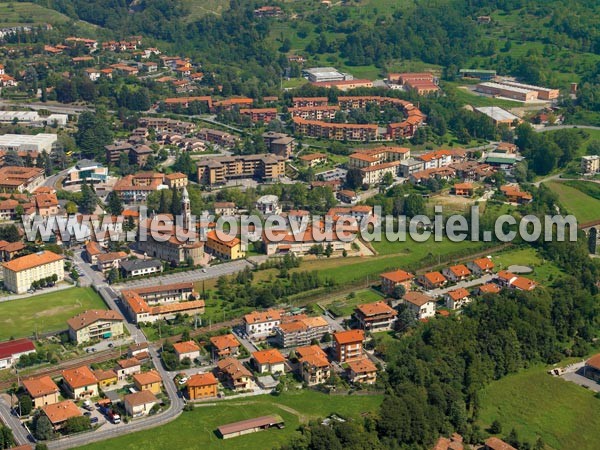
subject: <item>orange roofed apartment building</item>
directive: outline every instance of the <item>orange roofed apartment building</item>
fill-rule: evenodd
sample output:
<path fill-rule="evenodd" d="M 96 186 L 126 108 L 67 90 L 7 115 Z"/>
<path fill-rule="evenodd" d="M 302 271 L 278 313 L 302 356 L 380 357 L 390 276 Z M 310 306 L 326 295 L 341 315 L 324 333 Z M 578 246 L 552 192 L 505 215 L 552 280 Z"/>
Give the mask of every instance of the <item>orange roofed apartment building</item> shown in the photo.
<path fill-rule="evenodd" d="M 358 322 L 360 327 L 366 331 L 383 331 L 392 329 L 396 320 L 397 312 L 383 301 L 378 301 L 378 302 L 359 305 L 356 308 L 354 314 Z"/>
<path fill-rule="evenodd" d="M 334 344 L 334 352 L 336 361 L 342 363 L 362 358 L 363 354 L 364 330 L 348 330 L 346 331 L 337 332 L 333 334 Z"/>
<path fill-rule="evenodd" d="M 414 279 L 414 275 L 403 270 L 399 269 L 391 272 L 382 273 L 380 276 L 382 289 L 383 293 L 389 296 L 393 296 L 395 293 L 395 289 L 399 286 L 403 286 L 406 292 L 411 289 L 412 281 Z"/>

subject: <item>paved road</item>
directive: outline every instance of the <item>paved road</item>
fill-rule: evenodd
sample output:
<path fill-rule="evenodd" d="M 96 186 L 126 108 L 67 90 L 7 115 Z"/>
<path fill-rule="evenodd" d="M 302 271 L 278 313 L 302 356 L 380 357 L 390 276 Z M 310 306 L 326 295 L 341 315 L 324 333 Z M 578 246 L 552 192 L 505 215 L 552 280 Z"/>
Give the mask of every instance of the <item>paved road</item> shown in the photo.
<path fill-rule="evenodd" d="M 195 282 L 232 274 L 239 272 L 247 268 L 252 268 L 252 266 L 247 260 L 237 260 L 213 266 L 207 268 L 169 274 L 151 278 L 135 280 L 113 286 L 116 290 L 129 289 L 151 285 L 185 282 Z"/>
<path fill-rule="evenodd" d="M 97 431 L 68 437 L 58 441 L 48 442 L 49 449 L 65 449 L 79 447 L 93 442 L 102 441 L 121 435 L 152 428 L 160 426 L 172 421 L 179 417 L 185 404 L 183 398 L 179 396 L 177 389 L 172 379 L 164 369 L 155 350 L 151 348 L 150 352 L 155 366 L 162 378 L 164 386 L 171 401 L 169 408 L 163 413 L 141 419 L 133 420 L 129 423 L 117 428 L 111 428 L 101 429 Z"/>
<path fill-rule="evenodd" d="M 436 297 L 440 296 L 450 291 L 455 290 L 459 288 L 468 288 L 488 283 L 494 278 L 494 274 L 487 274 L 483 276 L 472 280 L 461 281 L 449 287 L 444 288 L 440 288 L 428 291 L 427 290 L 427 294 L 431 296 Z"/>
<path fill-rule="evenodd" d="M 553 125 L 555 126 L 551 126 L 540 128 L 534 128 L 534 131 L 538 132 L 542 132 L 553 131 L 563 129 L 585 129 L 600 130 L 600 127 L 596 126 L 582 125 Z"/>
<path fill-rule="evenodd" d="M 0 398 L 0 419 L 4 424 L 8 426 L 12 429 L 14 438 L 17 444 L 20 445 L 31 444 L 33 439 L 30 440 L 30 435 L 17 417 L 12 414 L 10 406 L 5 400 Z"/>

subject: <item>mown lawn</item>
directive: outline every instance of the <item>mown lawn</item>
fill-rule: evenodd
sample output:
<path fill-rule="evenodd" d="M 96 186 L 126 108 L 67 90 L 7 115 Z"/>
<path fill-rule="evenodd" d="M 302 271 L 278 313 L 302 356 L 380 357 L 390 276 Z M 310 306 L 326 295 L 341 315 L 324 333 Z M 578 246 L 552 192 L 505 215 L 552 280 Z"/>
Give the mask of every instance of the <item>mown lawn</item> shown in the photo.
<path fill-rule="evenodd" d="M 164 426 L 81 447 L 87 450 L 105 449 L 106 448 L 160 450 L 168 448 L 187 449 L 230 449 L 243 450 L 270 449 L 277 448 L 299 434 L 297 430 L 300 423 L 335 413 L 341 416 L 358 418 L 361 413 L 377 411 L 383 396 L 330 396 L 312 391 L 293 391 L 277 397 L 267 395 L 220 402 L 210 405 L 198 407 L 192 412 L 184 412 L 180 418 Z M 225 440 L 219 439 L 215 433 L 218 426 L 242 420 L 263 416 L 270 414 L 278 414 L 285 420 L 285 430 L 273 429 Z"/>
<path fill-rule="evenodd" d="M 558 195 L 560 202 L 567 211 L 575 216 L 580 224 L 600 219 L 600 200 L 594 198 L 575 188 L 560 182 L 552 181 L 545 184 L 554 192 Z"/>
<path fill-rule="evenodd" d="M 11 337 L 24 337 L 33 335 L 36 331 L 40 333 L 67 329 L 66 320 L 88 309 L 107 309 L 103 299 L 91 288 L 74 288 L 38 295 L 23 299 L 0 302 L 0 340 L 5 340 Z"/>
<path fill-rule="evenodd" d="M 543 284 L 546 284 L 561 275 L 562 271 L 554 264 L 541 258 L 538 254 L 535 249 L 529 247 L 525 248 L 519 249 L 504 252 L 494 255 L 492 259 L 495 265 L 495 271 L 507 269 L 511 265 L 520 265 L 532 267 L 534 271 L 530 274 L 526 274 L 525 276 L 533 279 Z"/>
<path fill-rule="evenodd" d="M 540 435 L 548 448 L 559 449 L 597 450 L 600 439 L 600 399 L 594 397 L 594 393 L 580 386 L 546 374 L 547 367 L 537 366 L 494 382 L 481 392 L 480 426 L 487 429 L 494 420 L 499 420 L 503 429 L 502 436 L 506 436 L 513 427 L 517 430 L 520 439 L 534 443 Z"/>
<path fill-rule="evenodd" d="M 371 289 L 365 289 L 363 290 L 355 291 L 353 296 L 347 296 L 337 299 L 330 303 L 327 307 L 331 313 L 338 317 L 347 316 L 351 315 L 357 305 L 376 302 L 383 299 L 383 295 L 378 292 Z"/>

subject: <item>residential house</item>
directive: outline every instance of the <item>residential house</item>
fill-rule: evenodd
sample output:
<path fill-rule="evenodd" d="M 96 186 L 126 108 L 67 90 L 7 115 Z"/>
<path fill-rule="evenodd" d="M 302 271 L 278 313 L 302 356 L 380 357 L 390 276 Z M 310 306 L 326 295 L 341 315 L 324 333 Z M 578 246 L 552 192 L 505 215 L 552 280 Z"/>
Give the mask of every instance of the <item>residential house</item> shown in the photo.
<path fill-rule="evenodd" d="M 483 450 L 517 450 L 516 448 L 510 445 L 504 441 L 496 437 L 489 437 L 485 442 L 485 446 L 484 444 Z"/>
<path fill-rule="evenodd" d="M 600 382 L 600 353 L 595 355 L 594 355 L 587 360 L 583 368 L 583 376 L 595 381 Z"/>
<path fill-rule="evenodd" d="M 488 283 L 478 287 L 476 290 L 477 295 L 490 294 L 494 294 L 498 293 L 502 290 L 501 289 L 497 284 L 492 283 Z"/>
<path fill-rule="evenodd" d="M 104 252 L 100 247 L 97 242 L 93 241 L 88 241 L 85 245 L 84 257 L 86 258 L 89 263 L 93 265 L 97 264 L 97 256 L 104 253 Z"/>
<path fill-rule="evenodd" d="M 208 372 L 209 373 L 200 373 L 192 375 L 189 379 L 186 386 L 189 399 L 192 400 L 217 397 L 218 391 L 218 381 L 212 373 Z"/>
<path fill-rule="evenodd" d="M 437 271 L 435 272 L 430 272 L 423 274 L 418 277 L 418 281 L 425 289 L 429 290 L 438 288 L 442 287 L 447 284 L 447 278 L 439 272 Z"/>
<path fill-rule="evenodd" d="M 64 427 L 68 419 L 82 416 L 82 412 L 72 400 L 66 400 L 61 402 L 46 405 L 42 407 L 42 412 L 46 415 L 55 431 Z"/>
<path fill-rule="evenodd" d="M 177 357 L 180 362 L 185 358 L 189 358 L 190 361 L 193 361 L 200 356 L 200 348 L 194 341 L 190 340 L 190 341 L 181 342 L 173 344 Z"/>
<path fill-rule="evenodd" d="M 497 272 L 495 280 L 498 285 L 502 287 L 509 287 L 517 278 L 517 276 L 511 272 L 505 270 L 504 270 Z"/>
<path fill-rule="evenodd" d="M 232 334 L 225 334 L 227 335 L 217 336 L 209 338 L 213 348 L 213 359 L 219 359 L 224 357 L 235 356 L 239 353 L 240 344 L 236 337 Z"/>
<path fill-rule="evenodd" d="M 310 168 L 314 167 L 320 164 L 327 163 L 327 155 L 322 153 L 312 153 L 310 154 L 302 155 L 298 157 L 302 164 Z"/>
<path fill-rule="evenodd" d="M 149 391 L 155 394 L 160 394 L 162 389 L 162 379 L 159 373 L 155 370 L 150 370 L 150 371 L 139 373 L 133 375 L 133 379 L 135 387 L 140 391 Z"/>
<path fill-rule="evenodd" d="M 143 390 L 135 393 L 124 395 L 123 401 L 127 414 L 133 417 L 140 417 L 149 414 L 153 407 L 159 403 L 159 401 L 151 391 L 147 390 Z"/>
<path fill-rule="evenodd" d="M 36 349 L 34 343 L 30 340 L 26 338 L 11 340 L 0 343 L 0 369 L 7 369 L 12 367 L 18 361 L 21 356 L 35 353 Z"/>
<path fill-rule="evenodd" d="M 98 381 L 99 387 L 101 390 L 113 385 L 116 385 L 118 381 L 118 377 L 116 372 L 112 369 L 108 370 L 103 370 L 99 369 L 93 371 L 94 374 Z"/>
<path fill-rule="evenodd" d="M 241 361 L 231 357 L 229 357 L 218 361 L 216 367 L 219 379 L 223 382 L 223 384 L 235 391 L 240 391 L 251 390 L 255 388 L 255 384 L 252 373 L 243 365 Z"/>
<path fill-rule="evenodd" d="M 479 258 L 475 260 L 467 263 L 467 266 L 475 276 L 481 276 L 484 274 L 492 272 L 494 268 L 494 264 L 490 258 Z"/>
<path fill-rule="evenodd" d="M 181 189 L 188 185 L 188 176 L 179 172 L 169 174 L 165 176 L 166 184 L 170 189 L 174 188 Z"/>
<path fill-rule="evenodd" d="M 136 358 L 128 358 L 126 359 L 118 360 L 115 369 L 119 380 L 124 380 L 136 374 L 141 373 L 141 362 Z"/>
<path fill-rule="evenodd" d="M 362 346 L 365 339 L 364 330 L 348 330 L 346 331 L 341 331 L 333 333 L 334 345 L 334 352 L 336 361 L 343 363 L 353 360 L 361 359 L 363 355 L 363 348 Z"/>
<path fill-rule="evenodd" d="M 474 190 L 473 184 L 468 182 L 463 182 L 465 183 L 456 183 L 453 187 L 453 191 L 454 195 L 461 196 L 469 197 L 473 196 Z"/>
<path fill-rule="evenodd" d="M 513 289 L 523 291 L 529 291 L 533 290 L 537 287 L 537 283 L 534 281 L 528 278 L 524 277 L 519 277 L 519 276 L 511 283 L 510 287 Z"/>
<path fill-rule="evenodd" d="M 82 366 L 72 369 L 62 370 L 63 384 L 68 394 L 75 399 L 82 399 L 92 397 L 96 397 L 99 395 L 98 386 L 98 380 L 88 366 Z"/>
<path fill-rule="evenodd" d="M 464 450 L 463 438 L 460 434 L 455 433 L 449 438 L 443 436 L 439 438 L 435 445 L 431 450 Z"/>
<path fill-rule="evenodd" d="M 403 298 L 403 303 L 407 306 L 408 310 L 412 312 L 418 320 L 429 318 L 435 316 L 436 303 L 434 299 L 422 293 L 414 291 L 410 291 L 405 294 Z"/>
<path fill-rule="evenodd" d="M 37 214 L 41 216 L 54 216 L 58 214 L 59 210 L 59 203 L 55 193 L 41 193 L 35 195 L 35 199 Z"/>
<path fill-rule="evenodd" d="M 163 268 L 161 261 L 154 259 L 133 259 L 131 260 L 124 260 L 120 262 L 120 267 L 121 275 L 125 278 L 132 278 L 138 276 L 144 276 L 162 272 Z"/>
<path fill-rule="evenodd" d="M 215 215 L 224 216 L 233 216 L 237 213 L 237 208 L 234 202 L 215 202 L 214 207 Z"/>
<path fill-rule="evenodd" d="M 464 280 L 471 276 L 470 270 L 464 265 L 461 264 L 442 269 L 442 274 L 450 281 L 454 283 Z"/>
<path fill-rule="evenodd" d="M 72 318 L 67 320 L 69 331 L 69 337 L 78 345 L 87 342 L 99 339 L 108 339 L 124 335 L 123 323 L 124 319 L 120 313 L 110 310 L 88 310 Z"/>
<path fill-rule="evenodd" d="M 231 260 L 240 259 L 245 257 L 245 251 L 243 250 L 241 240 L 234 236 L 229 236 L 225 239 L 221 238 L 216 230 L 207 232 L 206 237 L 206 241 L 205 245 L 206 251 L 224 260 Z"/>
<path fill-rule="evenodd" d="M 397 312 L 382 300 L 377 302 L 358 305 L 355 309 L 354 315 L 359 325 L 363 330 L 373 332 L 391 330 L 393 327 L 396 320 Z"/>
<path fill-rule="evenodd" d="M 285 373 L 285 357 L 276 349 L 269 349 L 252 353 L 252 360 L 259 373 Z"/>
<path fill-rule="evenodd" d="M 376 382 L 377 374 L 377 368 L 369 358 L 366 356 L 360 359 L 351 361 L 348 362 L 346 371 L 349 381 L 353 383 L 369 384 L 373 384 Z"/>
<path fill-rule="evenodd" d="M 381 285 L 383 293 L 389 296 L 393 296 L 395 292 L 397 286 L 404 286 L 405 291 L 409 291 L 411 287 L 412 281 L 414 279 L 414 275 L 403 270 L 399 269 L 391 272 L 382 273 L 380 276 L 381 281 Z"/>
<path fill-rule="evenodd" d="M 22 383 L 27 393 L 32 400 L 33 406 L 35 408 L 41 408 L 47 405 L 54 404 L 59 402 L 59 388 L 49 376 L 43 376 L 38 378 L 25 379 Z"/>
<path fill-rule="evenodd" d="M 459 289 L 451 290 L 444 294 L 444 298 L 446 302 L 446 307 L 453 310 L 461 308 L 467 304 L 471 301 L 470 294 L 465 288 L 457 288 Z"/>
<path fill-rule="evenodd" d="M 528 203 L 532 201 L 532 196 L 529 192 L 521 191 L 519 185 L 506 185 L 500 187 L 500 191 L 506 196 L 508 202 L 522 204 Z"/>
<path fill-rule="evenodd" d="M 245 328 L 245 332 L 250 339 L 258 339 L 265 338 L 273 333 L 276 326 L 278 326 L 281 322 L 282 310 L 270 309 L 266 311 L 260 312 L 255 311 L 244 316 L 243 320 Z"/>
<path fill-rule="evenodd" d="M 129 256 L 128 254 L 122 251 L 117 252 L 112 252 L 100 254 L 96 256 L 96 266 L 97 270 L 105 274 L 109 272 L 113 269 L 119 269 L 120 263 L 126 260 Z"/>
<path fill-rule="evenodd" d="M 328 360 L 327 355 L 324 350 L 317 345 L 310 345 L 296 348 L 295 352 L 298 358 L 300 376 L 307 385 L 311 386 L 321 384 L 327 381 L 331 375 L 331 366 Z"/>

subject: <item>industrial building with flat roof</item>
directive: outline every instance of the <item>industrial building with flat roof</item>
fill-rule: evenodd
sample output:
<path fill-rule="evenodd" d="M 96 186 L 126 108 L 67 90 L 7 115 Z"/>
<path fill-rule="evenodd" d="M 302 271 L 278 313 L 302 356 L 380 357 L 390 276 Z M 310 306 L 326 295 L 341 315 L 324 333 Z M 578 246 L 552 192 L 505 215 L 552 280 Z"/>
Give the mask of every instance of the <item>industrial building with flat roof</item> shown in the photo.
<path fill-rule="evenodd" d="M 492 106 L 493 107 L 478 107 L 474 110 L 487 116 L 491 118 L 495 125 L 504 124 L 512 125 L 515 121 L 520 122 L 521 119 L 517 116 L 501 108 Z"/>
<path fill-rule="evenodd" d="M 57 134 L 49 133 L 42 133 L 35 135 L 5 134 L 0 136 L 0 150 L 29 151 L 36 151 L 41 152 L 45 151 L 49 154 L 52 150 L 52 146 L 57 142 Z"/>
<path fill-rule="evenodd" d="M 332 67 L 317 67 L 303 70 L 303 75 L 307 77 L 309 81 L 314 82 L 327 82 L 349 80 L 353 79 L 352 75 L 345 74 Z"/>
<path fill-rule="evenodd" d="M 538 100 L 538 93 L 535 91 L 493 82 L 485 82 L 477 85 L 475 89 L 478 92 L 490 95 L 503 97 L 524 102 Z"/>
<path fill-rule="evenodd" d="M 558 89 L 554 89 L 542 87 L 521 83 L 515 81 L 503 79 L 499 81 L 499 84 L 525 90 L 532 91 L 537 93 L 537 98 L 544 100 L 550 100 L 558 98 L 559 94 L 560 93 Z"/>

